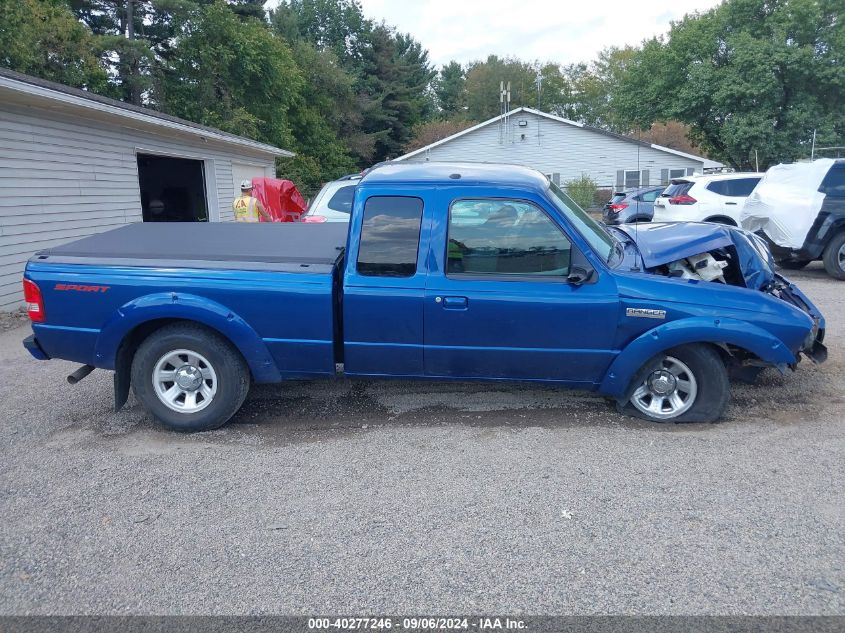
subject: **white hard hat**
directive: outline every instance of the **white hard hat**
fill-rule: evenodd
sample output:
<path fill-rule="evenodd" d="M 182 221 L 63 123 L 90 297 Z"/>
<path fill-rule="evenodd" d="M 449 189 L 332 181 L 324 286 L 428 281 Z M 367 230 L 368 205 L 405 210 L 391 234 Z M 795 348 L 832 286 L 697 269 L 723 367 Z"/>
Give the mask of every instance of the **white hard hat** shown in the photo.
<path fill-rule="evenodd" d="M 250 180 L 243 180 L 240 186 L 241 190 L 248 190 L 253 188 L 253 186 Z"/>

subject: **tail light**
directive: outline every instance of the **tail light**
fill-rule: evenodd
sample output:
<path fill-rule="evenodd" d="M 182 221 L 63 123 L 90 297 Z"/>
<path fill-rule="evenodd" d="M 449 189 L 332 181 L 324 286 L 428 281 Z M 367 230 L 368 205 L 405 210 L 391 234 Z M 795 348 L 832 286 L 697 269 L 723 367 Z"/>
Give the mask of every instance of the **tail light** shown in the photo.
<path fill-rule="evenodd" d="M 327 222 L 327 218 L 324 216 L 312 215 L 301 216 L 300 221 L 306 223 L 323 223 Z"/>
<path fill-rule="evenodd" d="M 670 197 L 669 196 L 668 203 L 676 205 L 691 205 L 696 203 L 698 201 L 696 199 L 686 194 L 682 194 Z"/>
<path fill-rule="evenodd" d="M 38 286 L 32 280 L 23 279 L 24 298 L 29 316 L 32 322 L 45 322 L 45 314 L 43 300 L 41 292 Z"/>
<path fill-rule="evenodd" d="M 618 203 L 614 204 L 610 204 L 608 205 L 608 209 L 612 212 L 617 213 L 623 210 L 628 207 L 628 204 L 624 203 Z"/>

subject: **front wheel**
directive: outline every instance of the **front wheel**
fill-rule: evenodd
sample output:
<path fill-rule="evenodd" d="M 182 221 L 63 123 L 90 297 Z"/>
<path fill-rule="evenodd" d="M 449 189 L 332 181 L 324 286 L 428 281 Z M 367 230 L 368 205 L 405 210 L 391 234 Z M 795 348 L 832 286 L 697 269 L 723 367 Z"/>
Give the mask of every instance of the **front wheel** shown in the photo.
<path fill-rule="evenodd" d="M 713 347 L 699 344 L 691 344 L 671 349 L 654 358 L 645 365 L 646 369 L 637 376 L 637 385 L 622 411 L 654 422 L 714 422 L 720 418 L 726 407 L 729 397 L 729 386 L 728 373 L 724 363 Z"/>
<path fill-rule="evenodd" d="M 134 356 L 132 364 L 132 384 L 135 394 L 149 412 L 170 429 L 184 432 L 203 431 L 218 428 L 227 422 L 241 406 L 249 390 L 250 380 L 249 370 L 242 356 L 230 343 L 217 333 L 201 326 L 190 324 L 173 324 L 151 334 L 140 346 Z"/>

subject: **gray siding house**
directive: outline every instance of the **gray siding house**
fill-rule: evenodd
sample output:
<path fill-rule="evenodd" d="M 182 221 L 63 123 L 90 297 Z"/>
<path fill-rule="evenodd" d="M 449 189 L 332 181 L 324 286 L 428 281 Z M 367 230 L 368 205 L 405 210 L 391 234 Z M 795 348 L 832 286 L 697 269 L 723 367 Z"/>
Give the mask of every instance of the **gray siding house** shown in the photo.
<path fill-rule="evenodd" d="M 561 184 L 585 174 L 593 179 L 600 188 L 616 188 L 668 183 L 671 178 L 700 173 L 712 160 L 605 131 L 526 107 L 521 107 L 395 159 L 401 161 L 454 161 L 506 163 L 524 165 L 541 171 L 556 183 Z"/>
<path fill-rule="evenodd" d="M 130 222 L 149 221 L 232 221 L 231 204 L 241 180 L 259 176 L 275 176 L 275 156 L 292 156 L 291 152 L 173 117 L 50 82 L 0 69 L 0 309 L 10 309 L 22 302 L 21 275 L 26 261 L 34 252 Z"/>

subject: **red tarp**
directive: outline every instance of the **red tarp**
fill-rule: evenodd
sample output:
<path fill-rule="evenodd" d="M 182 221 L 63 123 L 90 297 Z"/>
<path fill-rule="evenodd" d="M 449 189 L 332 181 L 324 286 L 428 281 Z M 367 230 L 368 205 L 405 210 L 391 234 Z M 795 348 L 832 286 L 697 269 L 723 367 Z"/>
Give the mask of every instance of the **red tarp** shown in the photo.
<path fill-rule="evenodd" d="M 258 199 L 271 216 L 274 222 L 295 222 L 306 209 L 307 204 L 292 181 L 263 177 L 257 177 L 252 179 L 254 197 Z M 264 223 L 263 217 L 259 219 Z"/>

